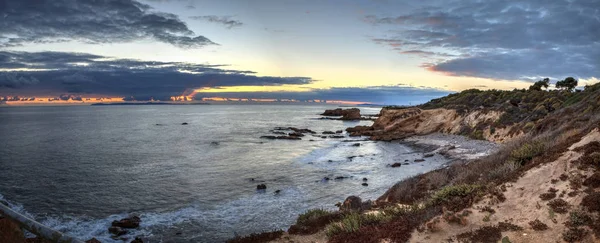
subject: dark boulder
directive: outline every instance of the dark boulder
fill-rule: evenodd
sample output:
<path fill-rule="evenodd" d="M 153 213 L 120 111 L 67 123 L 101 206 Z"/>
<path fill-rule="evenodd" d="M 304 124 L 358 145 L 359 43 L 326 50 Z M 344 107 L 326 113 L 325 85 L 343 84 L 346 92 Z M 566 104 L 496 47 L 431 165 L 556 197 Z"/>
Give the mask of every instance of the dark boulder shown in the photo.
<path fill-rule="evenodd" d="M 326 131 L 322 132 L 322 134 L 335 134 L 335 132 L 331 131 Z"/>
<path fill-rule="evenodd" d="M 268 187 L 264 184 L 260 184 L 256 186 L 257 190 L 266 190 L 267 188 Z"/>
<path fill-rule="evenodd" d="M 360 110 L 356 108 L 350 108 L 352 109 L 347 109 L 344 115 L 339 119 L 344 120 L 360 120 L 361 118 Z"/>
<path fill-rule="evenodd" d="M 339 139 L 340 138 L 344 138 L 344 136 L 340 135 L 332 135 L 328 137 L 330 138 Z"/>
<path fill-rule="evenodd" d="M 433 153 L 427 153 L 429 154 L 424 154 L 425 159 L 426 158 L 435 156 L 434 155 Z"/>
<path fill-rule="evenodd" d="M 337 109 L 330 110 L 326 110 L 325 112 L 320 115 L 325 116 L 341 116 L 340 120 L 360 120 L 361 118 L 360 111 L 358 108 L 354 108 L 346 109 L 337 108 Z"/>
<path fill-rule="evenodd" d="M 357 127 L 352 127 L 346 128 L 346 130 L 349 134 L 349 136 L 355 136 L 372 135 L 373 132 L 374 134 L 374 128 L 370 126 L 355 126 Z"/>
<path fill-rule="evenodd" d="M 114 235 L 115 236 L 120 236 L 125 234 L 129 231 L 123 229 L 120 227 L 114 226 L 112 226 L 108 228 L 108 232 Z"/>
<path fill-rule="evenodd" d="M 425 159 L 415 159 L 414 162 L 421 162 L 425 161 Z"/>
<path fill-rule="evenodd" d="M 95 238 L 93 238 L 91 239 L 84 242 L 86 243 L 102 243 L 100 241 Z"/>
<path fill-rule="evenodd" d="M 185 122 L 180 125 L 189 125 L 187 124 L 189 123 Z"/>
<path fill-rule="evenodd" d="M 137 237 L 135 239 L 130 242 L 133 243 L 143 243 L 143 240 L 141 238 Z"/>
<path fill-rule="evenodd" d="M 368 183 L 363 183 L 360 185 L 364 186 L 368 186 Z"/>
<path fill-rule="evenodd" d="M 402 164 L 397 162 L 390 165 L 392 168 L 400 167 Z"/>
<path fill-rule="evenodd" d="M 288 136 L 295 137 L 303 137 L 304 135 L 304 134 L 297 132 L 292 132 L 294 133 L 289 133 Z"/>
<path fill-rule="evenodd" d="M 289 129 L 295 132 L 300 133 L 307 133 L 314 134 L 317 133 L 309 129 L 301 129 L 293 127 L 289 127 Z"/>
<path fill-rule="evenodd" d="M 343 116 L 344 114 L 345 113 L 343 109 L 339 108 L 331 110 L 325 110 L 325 112 L 319 115 L 326 116 Z"/>
<path fill-rule="evenodd" d="M 301 140 L 301 138 L 296 136 L 272 136 L 268 135 L 270 136 L 261 136 L 260 138 L 267 139 L 276 140 L 274 139 L 289 140 Z"/>
<path fill-rule="evenodd" d="M 314 134 L 317 133 L 309 129 L 303 128 L 304 129 L 292 127 L 277 127 L 273 129 L 276 130 L 290 130 L 294 132 L 301 133 L 307 133 Z M 276 133 L 274 130 L 273 133 Z"/>
<path fill-rule="evenodd" d="M 362 202 L 361 209 L 364 210 L 370 210 L 373 206 L 373 202 L 371 200 L 367 200 L 367 201 Z"/>
<path fill-rule="evenodd" d="M 343 130 L 339 130 L 335 131 L 335 133 L 339 134 L 343 133 Z"/>
<path fill-rule="evenodd" d="M 369 180 L 366 178 L 361 179 L 366 182 L 367 181 Z"/>
<path fill-rule="evenodd" d="M 124 228 L 138 228 L 141 222 L 141 219 L 137 216 L 130 216 L 130 217 L 122 219 L 118 221 L 113 221 L 111 225 L 114 226 Z"/>
<path fill-rule="evenodd" d="M 340 208 L 340 210 L 345 211 L 357 211 L 362 209 L 362 201 L 360 197 L 356 196 L 350 196 L 345 199 Z"/>
<path fill-rule="evenodd" d="M 357 147 L 361 146 L 361 144 L 359 143 L 355 143 L 353 144 L 352 145 L 352 146 Z"/>

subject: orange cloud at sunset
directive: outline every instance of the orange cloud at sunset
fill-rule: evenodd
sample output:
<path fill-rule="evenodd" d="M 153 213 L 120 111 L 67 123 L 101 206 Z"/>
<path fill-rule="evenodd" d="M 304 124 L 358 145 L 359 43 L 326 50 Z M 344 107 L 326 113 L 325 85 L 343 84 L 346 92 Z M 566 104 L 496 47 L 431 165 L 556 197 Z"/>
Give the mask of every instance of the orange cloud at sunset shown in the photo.
<path fill-rule="evenodd" d="M 15 96 L 9 97 L 0 98 L 0 104 L 4 104 L 13 106 L 34 105 L 87 105 L 95 103 L 108 103 L 123 102 L 123 97 L 71 97 L 63 99 L 59 97 L 26 97 Z"/>

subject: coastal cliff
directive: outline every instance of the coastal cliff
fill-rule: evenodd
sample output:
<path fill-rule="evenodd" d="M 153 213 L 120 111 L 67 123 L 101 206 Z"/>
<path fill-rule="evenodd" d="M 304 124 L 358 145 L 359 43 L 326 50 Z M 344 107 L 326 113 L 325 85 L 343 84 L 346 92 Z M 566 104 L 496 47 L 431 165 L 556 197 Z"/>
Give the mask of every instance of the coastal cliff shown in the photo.
<path fill-rule="evenodd" d="M 292 229 L 305 229 L 279 233 L 271 238 L 261 238 L 269 235 L 257 234 L 254 239 L 271 240 L 278 242 L 401 242 L 600 242 L 600 151 L 600 84 L 596 84 L 579 91 L 561 90 L 544 91 L 537 89 L 505 91 L 492 90 L 488 91 L 469 90 L 431 101 L 420 106 L 404 108 L 388 107 L 381 110 L 379 118 L 370 126 L 362 126 L 346 129 L 352 136 L 368 136 L 373 140 L 391 141 L 435 133 L 462 135 L 475 139 L 494 141 L 502 146 L 490 155 L 457 163 L 400 181 L 367 207 L 363 205 L 347 208 L 357 200 L 350 196 L 340 207 L 340 211 L 312 210 L 300 215 Z"/>
<path fill-rule="evenodd" d="M 511 132 L 511 126 L 494 128 L 494 123 L 501 117 L 504 112 L 491 110 L 477 110 L 462 114 L 452 109 L 439 108 L 427 110 L 415 107 L 398 109 L 392 108 L 383 108 L 378 119 L 374 123 L 371 127 L 355 128 L 347 129 L 354 136 L 369 136 L 374 140 L 390 141 L 405 138 L 416 135 L 425 135 L 437 132 L 458 135 L 464 135 L 472 137 L 476 139 L 483 139 L 495 142 L 504 142 L 522 136 L 523 132 Z"/>
<path fill-rule="evenodd" d="M 474 139 L 479 139 L 502 143 L 508 142 L 522 137 L 530 133 L 540 121 L 552 116 L 555 112 L 573 105 L 579 101 L 585 96 L 593 93 L 591 86 L 587 92 L 572 92 L 564 90 L 543 91 L 533 90 L 516 90 L 510 91 L 492 90 L 484 91 L 472 89 L 433 100 L 421 105 L 412 107 L 384 107 L 381 111 L 378 118 L 372 126 L 353 127 L 346 130 L 353 136 L 369 136 L 374 140 L 388 141 L 402 139 L 416 135 L 424 135 L 437 132 L 464 136 Z"/>

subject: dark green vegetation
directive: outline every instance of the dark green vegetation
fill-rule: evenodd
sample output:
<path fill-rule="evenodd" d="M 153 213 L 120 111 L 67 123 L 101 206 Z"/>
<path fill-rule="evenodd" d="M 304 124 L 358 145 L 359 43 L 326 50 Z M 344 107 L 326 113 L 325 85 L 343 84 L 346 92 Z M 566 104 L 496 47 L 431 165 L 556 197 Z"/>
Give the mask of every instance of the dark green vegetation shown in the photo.
<path fill-rule="evenodd" d="M 544 79 L 533 84 L 528 90 L 524 89 L 511 91 L 493 90 L 484 91 L 475 89 L 465 90 L 465 91 L 429 101 L 419 107 L 423 109 L 430 109 L 441 108 L 454 109 L 460 112 L 466 112 L 481 109 L 495 110 L 505 112 L 501 118 L 493 124 L 488 124 L 494 127 L 503 127 L 517 123 L 523 123 L 524 125 L 530 122 L 534 122 L 543 118 L 555 111 L 573 104 L 582 99 L 584 95 L 579 92 L 572 92 L 577 84 L 575 79 L 570 77 L 562 81 L 557 81 L 556 90 L 546 91 L 541 90 L 549 86 L 549 79 Z M 593 92 L 596 87 L 589 90 L 587 86 L 584 91 Z"/>
<path fill-rule="evenodd" d="M 508 126 L 513 126 L 510 130 L 509 135 L 515 134 L 521 132 L 528 133 L 532 131 L 538 121 L 547 117 L 559 110 L 577 104 L 581 104 L 586 97 L 596 92 L 600 87 L 597 85 L 587 86 L 582 90 L 575 90 L 578 81 L 571 77 L 569 77 L 564 80 L 558 81 L 554 85 L 556 89 L 545 91 L 550 85 L 550 80 L 547 78 L 536 82 L 527 89 L 516 89 L 511 91 L 493 90 L 488 90 L 484 91 L 475 89 L 466 90 L 459 93 L 451 94 L 445 97 L 434 99 L 418 107 L 422 109 L 434 109 L 439 108 L 454 109 L 463 114 L 477 110 L 488 111 L 499 111 L 503 113 L 499 120 L 481 123 L 474 127 L 467 127 L 463 128 L 460 134 L 475 139 L 484 139 L 484 130 L 489 129 L 490 134 L 494 134 L 497 128 L 504 128 Z M 600 102 L 595 101 L 587 106 L 581 108 L 580 112 L 588 113 L 596 111 Z"/>
<path fill-rule="evenodd" d="M 256 233 L 242 237 L 238 237 L 228 240 L 227 243 L 247 243 L 262 242 L 266 242 L 274 240 L 279 238 L 283 235 L 284 231 L 280 230 L 271 232 Z"/>
<path fill-rule="evenodd" d="M 319 216 L 328 220 L 318 220 L 323 227 L 316 230 L 326 230 L 330 242 L 379 242 L 384 239 L 394 242 L 407 242 L 414 230 L 424 230 L 423 225 L 429 220 L 441 215 L 448 216 L 443 218 L 459 222 L 464 209 L 488 195 L 499 202 L 506 200 L 503 194 L 504 188 L 501 184 L 517 180 L 524 172 L 538 165 L 554 161 L 567 151 L 569 147 L 595 128 L 600 128 L 600 84 L 588 86 L 582 91 L 570 92 L 567 86 L 564 90 L 541 91 L 543 84 L 539 84 L 540 89 L 504 91 L 493 90 L 487 91 L 469 90 L 432 101 L 421 106 L 422 109 L 444 108 L 455 109 L 464 112 L 479 109 L 501 110 L 506 112 L 499 120 L 494 122 L 495 126 L 499 127 L 518 123 L 525 133 L 522 138 L 506 143 L 497 153 L 466 163 L 456 163 L 447 167 L 409 178 L 396 184 L 377 200 L 376 206 L 385 213 L 377 216 L 365 216 L 357 213 L 346 214 L 342 217 Z M 576 206 L 580 206 L 595 215 L 590 220 L 583 214 L 570 215 L 572 225 L 568 232 L 564 232 L 563 238 L 570 241 L 579 239 L 586 236 L 588 231 L 580 225 L 585 224 L 595 235 L 600 236 L 600 220 L 596 214 L 600 211 L 600 192 L 587 191 L 581 205 L 568 205 L 563 199 L 555 199 L 555 195 L 548 195 L 548 203 L 555 213 L 570 213 Z M 578 150 L 584 154 L 577 162 L 579 167 L 600 171 L 600 143 L 589 144 Z M 487 228 L 482 228 L 459 236 L 462 240 L 476 242 L 481 239 L 495 241 L 500 241 L 502 229 L 497 225 Z M 569 180 L 574 185 L 582 186 L 586 180 L 564 175 L 560 180 Z M 531 226 L 537 230 L 543 230 L 548 228 L 539 221 L 531 221 Z M 405 210 L 394 210 L 390 207 L 399 203 L 410 206 Z M 595 179 L 590 179 L 585 185 L 591 188 L 597 186 Z M 300 216 L 297 223 L 306 224 L 305 218 L 311 218 L 307 216 Z"/>
<path fill-rule="evenodd" d="M 301 235 L 312 234 L 317 232 L 332 222 L 338 221 L 344 218 L 346 216 L 341 212 L 332 212 L 321 209 L 313 209 L 299 215 L 295 224 L 288 229 L 288 233 L 293 234 Z"/>

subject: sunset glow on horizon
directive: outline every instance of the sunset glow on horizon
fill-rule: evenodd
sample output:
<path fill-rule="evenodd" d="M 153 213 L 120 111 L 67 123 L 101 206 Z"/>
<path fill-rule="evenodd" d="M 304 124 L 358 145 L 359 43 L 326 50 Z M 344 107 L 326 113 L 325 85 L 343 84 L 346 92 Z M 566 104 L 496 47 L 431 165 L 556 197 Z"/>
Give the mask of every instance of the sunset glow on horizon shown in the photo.
<path fill-rule="evenodd" d="M 4 27 L 0 32 L 0 96 L 49 97 L 62 95 L 127 97 L 124 101 L 189 101 L 212 97 L 284 100 L 336 100 L 378 104 L 414 104 L 468 89 L 494 89 L 507 90 L 527 88 L 535 81 L 548 77 L 552 84 L 569 76 L 577 78 L 581 86 L 598 82 L 600 57 L 598 9 L 582 1 L 560 1 L 496 2 L 462 1 L 456 3 L 400 1 L 396 2 L 362 1 L 352 3 L 341 1 L 309 2 L 258 0 L 252 9 L 243 1 L 224 2 L 196 0 L 182 1 L 125 0 L 116 5 L 103 2 L 36 1 L 24 3 L 16 0 L 8 0 L 0 12 L 4 12 Z"/>

